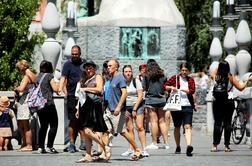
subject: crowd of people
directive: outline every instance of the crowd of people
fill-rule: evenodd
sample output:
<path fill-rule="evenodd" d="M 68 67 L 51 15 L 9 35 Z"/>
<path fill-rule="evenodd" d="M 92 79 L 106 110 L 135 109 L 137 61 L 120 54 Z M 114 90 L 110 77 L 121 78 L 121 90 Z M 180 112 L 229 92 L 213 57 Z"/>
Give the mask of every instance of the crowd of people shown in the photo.
<path fill-rule="evenodd" d="M 76 161 L 78 163 L 90 162 L 96 160 L 109 160 L 112 154 L 111 147 L 111 139 L 119 134 L 128 141 L 129 147 L 121 156 L 130 156 L 132 160 L 137 160 L 141 157 L 149 157 L 148 149 L 159 149 L 161 145 L 158 145 L 161 136 L 164 150 L 170 148 L 168 139 L 171 116 L 174 124 L 174 137 L 176 145 L 175 154 L 181 153 L 180 139 L 181 133 L 181 126 L 184 132 L 186 146 L 186 155 L 191 157 L 193 152 L 192 139 L 192 126 L 193 112 L 196 111 L 196 99 L 195 94 L 196 84 L 193 78 L 189 76 L 190 66 L 188 63 L 182 63 L 179 67 L 179 73 L 174 75 L 169 78 L 165 77 L 164 71 L 155 60 L 149 59 L 146 64 L 139 65 L 139 74 L 134 77 L 132 66 L 128 65 L 123 66 L 120 72 L 120 62 L 114 59 L 104 61 L 102 68 L 102 74 L 97 73 L 99 67 L 94 61 L 81 59 L 81 49 L 78 45 L 74 45 L 71 50 L 71 59 L 66 62 L 63 67 L 59 82 L 58 84 L 53 75 L 53 67 L 51 63 L 45 60 L 41 61 L 39 74 L 36 75 L 29 67 L 28 62 L 24 60 L 19 61 L 15 66 L 22 76 L 22 80 L 19 86 L 14 89 L 17 112 L 11 111 L 9 98 L 3 95 L 0 99 L 0 150 L 8 150 L 7 146 L 12 135 L 10 121 L 16 116 L 18 128 L 22 135 L 21 147 L 18 151 L 23 152 L 36 150 L 32 143 L 32 136 L 30 122 L 30 118 L 34 113 L 24 108 L 27 101 L 27 97 L 30 87 L 41 81 L 41 91 L 43 96 L 47 101 L 45 105 L 41 110 L 37 111 L 40 123 L 38 147 L 37 151 L 40 153 L 59 153 L 53 146 L 58 126 L 58 116 L 53 97 L 54 92 L 67 97 L 67 107 L 69 123 L 68 127 L 69 145 L 63 151 L 73 153 L 77 152 L 76 143 L 76 138 L 79 134 L 81 142 L 79 149 L 86 151 L 84 157 Z M 228 63 L 224 61 L 221 62 L 217 71 L 211 75 L 213 81 L 220 80 L 224 80 L 226 87 L 226 93 L 222 96 L 214 96 L 213 108 L 214 120 L 213 145 L 211 151 L 216 152 L 217 146 L 220 142 L 222 130 L 222 125 L 224 125 L 225 135 L 225 152 L 231 152 L 230 145 L 231 122 L 232 114 L 234 109 L 233 102 L 228 96 L 228 83 L 240 90 L 244 90 L 246 83 L 240 84 L 231 74 Z M 171 111 L 163 109 L 171 91 L 180 92 L 180 97 L 181 111 Z M 205 91 L 208 86 L 208 82 L 207 77 L 202 70 L 200 73 L 201 80 L 199 84 Z M 139 148 L 135 140 L 135 135 L 134 124 L 135 124 L 138 137 L 141 144 Z M 146 139 L 146 131 L 151 133 L 151 143 L 147 146 Z M 97 154 L 92 153 L 93 140 L 97 145 Z M 47 145 L 45 149 L 45 140 L 47 131 L 49 127 Z"/>

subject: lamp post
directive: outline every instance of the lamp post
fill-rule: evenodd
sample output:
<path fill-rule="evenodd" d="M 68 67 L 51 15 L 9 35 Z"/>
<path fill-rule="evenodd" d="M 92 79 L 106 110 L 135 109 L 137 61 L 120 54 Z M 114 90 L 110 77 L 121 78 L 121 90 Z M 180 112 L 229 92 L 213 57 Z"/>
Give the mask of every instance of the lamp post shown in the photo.
<path fill-rule="evenodd" d="M 223 18 L 226 22 L 227 28 L 226 33 L 224 39 L 223 45 L 228 55 L 227 56 L 225 59 L 229 64 L 230 66 L 230 70 L 231 74 L 236 75 L 237 73 L 236 59 L 235 54 L 235 49 L 237 48 L 236 37 L 235 39 L 236 34 L 234 28 L 233 29 L 234 21 L 238 19 L 239 19 L 239 15 L 235 15 L 235 9 L 234 0 L 227 0 L 226 3 L 226 15 L 223 16 Z"/>
<path fill-rule="evenodd" d="M 210 73 L 218 67 L 219 62 L 218 62 L 221 57 L 223 53 L 222 47 L 221 44 L 219 37 L 220 37 L 220 34 L 223 30 L 220 23 L 220 2 L 217 0 L 215 0 L 213 4 L 213 16 L 212 25 L 210 29 L 213 35 L 213 39 L 210 48 L 210 53 L 209 51 L 210 56 L 213 61 L 211 65 L 210 66 L 209 71 Z"/>
<path fill-rule="evenodd" d="M 44 42 L 41 49 L 43 56 L 43 58 L 51 62 L 52 62 L 54 68 L 56 67 L 59 57 L 61 50 L 61 46 L 57 40 L 55 38 L 56 33 L 59 31 L 60 27 L 60 19 L 55 3 L 57 2 L 54 0 L 48 0 L 47 7 L 46 5 L 45 11 L 42 22 L 42 30 L 46 33 L 47 37 L 47 38 Z"/>
<path fill-rule="evenodd" d="M 212 26 L 210 27 L 210 31 L 211 31 L 213 35 L 213 39 L 211 44 L 209 54 L 213 62 L 212 63 L 209 68 L 209 73 L 211 73 L 218 68 L 219 60 L 221 57 L 223 53 L 223 52 L 220 40 L 219 38 L 221 33 L 223 30 L 223 29 L 220 23 L 220 2 L 217 0 L 215 0 L 213 4 L 213 13 Z M 207 105 L 207 132 L 208 134 L 212 134 L 213 132 L 213 126 L 214 124 L 212 110 L 213 107 L 212 106 L 213 98 L 212 93 L 207 93 L 206 99 Z"/>
<path fill-rule="evenodd" d="M 251 12 L 252 10 L 249 0 L 238 0 L 238 4 L 235 8 L 235 10 L 239 13 L 240 17 L 240 21 L 237 29 L 236 38 L 236 43 L 237 41 L 239 47 L 239 51 L 236 56 L 236 62 L 237 66 L 242 65 L 238 67 L 238 71 L 239 77 L 240 79 L 244 79 L 244 75 L 248 70 L 250 66 L 251 62 L 251 56 L 248 51 L 248 48 L 251 42 L 251 35 L 250 30 L 248 24 L 246 20 L 249 12 Z M 252 139 L 251 135 L 252 131 L 252 105 L 251 90 L 247 92 L 250 94 L 250 98 L 247 99 L 248 109 L 249 112 L 250 110 L 250 114 L 247 126 L 246 127 L 246 132 L 250 131 L 250 148 L 252 148 Z M 246 76 L 249 74 L 245 75 Z"/>

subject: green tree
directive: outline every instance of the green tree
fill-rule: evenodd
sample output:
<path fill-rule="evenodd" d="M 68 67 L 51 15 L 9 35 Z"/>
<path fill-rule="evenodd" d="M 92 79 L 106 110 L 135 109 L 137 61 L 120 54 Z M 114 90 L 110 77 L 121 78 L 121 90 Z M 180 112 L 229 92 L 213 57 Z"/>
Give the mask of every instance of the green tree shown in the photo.
<path fill-rule="evenodd" d="M 0 3 L 0 53 L 0 90 L 12 90 L 15 85 L 16 81 L 19 80 L 19 75 L 15 69 L 15 65 L 17 61 L 21 59 L 25 59 L 32 63 L 31 55 L 33 54 L 34 47 L 38 40 L 40 36 L 35 34 L 29 37 L 29 26 L 34 15 L 36 10 L 36 4 L 34 0 L 1 0 Z"/>
<path fill-rule="evenodd" d="M 209 61 L 210 61 L 209 56 L 209 48 L 212 36 L 211 37 L 211 33 L 209 30 L 211 22 L 211 12 L 212 0 L 176 0 L 176 3 L 180 11 L 184 17 L 186 29 L 186 57 L 187 61 L 193 63 L 196 70 L 200 68 L 202 66 L 208 65 Z"/>
<path fill-rule="evenodd" d="M 210 29 L 212 22 L 212 12 L 213 0 L 175 0 L 176 3 L 185 20 L 185 24 L 187 33 L 186 38 L 186 57 L 187 61 L 193 63 L 196 70 L 202 67 L 207 67 L 211 64 L 211 60 L 209 55 L 209 51 L 210 47 L 213 37 L 211 31 L 210 33 Z M 221 42 L 222 41 L 226 31 L 226 25 L 223 19 L 221 19 L 221 23 L 223 28 L 223 31 L 220 37 Z M 225 15 L 225 5 L 226 1 L 220 1 L 221 5 L 221 16 Z M 248 16 L 248 22 L 250 25 L 250 30 L 252 26 L 252 18 Z M 235 26 L 236 27 L 239 22 L 237 19 Z M 223 56 L 224 58 L 226 55 L 225 50 Z"/>

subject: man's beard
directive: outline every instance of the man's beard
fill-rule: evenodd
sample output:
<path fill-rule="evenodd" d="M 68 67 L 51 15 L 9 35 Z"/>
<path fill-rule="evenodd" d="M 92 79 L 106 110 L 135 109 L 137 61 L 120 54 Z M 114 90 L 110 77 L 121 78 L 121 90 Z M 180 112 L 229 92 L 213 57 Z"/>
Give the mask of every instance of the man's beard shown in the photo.
<path fill-rule="evenodd" d="M 72 57 L 71 59 L 73 63 L 78 63 L 80 60 L 80 58 L 78 57 Z"/>

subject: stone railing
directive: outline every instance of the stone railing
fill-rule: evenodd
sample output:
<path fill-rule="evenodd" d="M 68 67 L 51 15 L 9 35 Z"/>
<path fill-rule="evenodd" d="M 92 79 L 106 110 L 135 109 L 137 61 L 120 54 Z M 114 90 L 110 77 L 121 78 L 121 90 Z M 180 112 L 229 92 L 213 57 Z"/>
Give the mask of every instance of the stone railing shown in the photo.
<path fill-rule="evenodd" d="M 54 100 L 56 107 L 58 115 L 58 129 L 56 137 L 54 142 L 55 148 L 63 148 L 66 143 L 67 143 L 68 139 L 68 122 L 66 105 L 66 101 L 64 96 L 60 96 L 54 95 Z M 0 96 L 8 96 L 11 102 L 11 106 L 9 107 L 12 107 L 14 103 L 14 92 L 12 91 L 0 91 Z M 33 136 L 35 131 L 36 134 L 37 133 L 36 129 L 33 129 Z M 46 140 L 45 142 L 47 142 Z M 14 110 L 15 112 L 15 109 Z"/>

